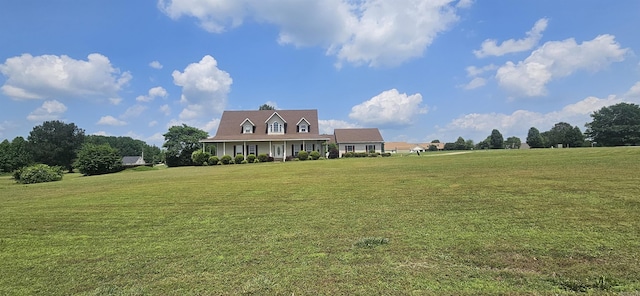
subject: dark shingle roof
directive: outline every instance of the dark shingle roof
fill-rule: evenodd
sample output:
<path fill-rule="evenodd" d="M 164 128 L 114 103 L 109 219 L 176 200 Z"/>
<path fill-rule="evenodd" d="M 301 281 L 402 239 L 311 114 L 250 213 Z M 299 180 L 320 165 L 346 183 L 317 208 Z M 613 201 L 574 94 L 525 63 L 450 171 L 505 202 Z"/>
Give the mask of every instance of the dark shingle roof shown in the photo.
<path fill-rule="evenodd" d="M 250 111 L 224 111 L 221 118 L 220 123 L 215 136 L 201 141 L 202 142 L 214 142 L 235 141 L 286 140 L 300 139 L 309 140 L 327 140 L 327 137 L 323 137 L 319 135 L 318 119 L 317 110 L 254 110 Z M 268 135 L 266 121 L 276 113 L 287 123 L 286 133 L 281 135 Z M 251 134 L 243 134 L 241 124 L 247 120 L 248 118 L 255 126 L 255 132 Z M 297 133 L 296 124 L 303 118 L 310 124 L 308 133 Z"/>
<path fill-rule="evenodd" d="M 351 128 L 347 129 L 334 129 L 335 141 L 338 143 L 357 143 L 384 142 L 384 141 L 378 129 L 376 128 Z"/>

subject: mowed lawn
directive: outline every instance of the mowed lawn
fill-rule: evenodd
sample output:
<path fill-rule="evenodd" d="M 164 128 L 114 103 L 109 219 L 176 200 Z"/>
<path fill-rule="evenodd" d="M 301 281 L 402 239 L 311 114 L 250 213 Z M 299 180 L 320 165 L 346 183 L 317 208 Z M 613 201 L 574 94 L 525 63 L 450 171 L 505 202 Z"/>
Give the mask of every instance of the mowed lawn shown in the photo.
<path fill-rule="evenodd" d="M 238 295 L 389 295 L 566 294 L 589 292 L 596 294 L 626 292 L 637 296 L 640 286 L 640 147 L 481 151 L 448 155 L 441 153 L 381 158 L 351 159 L 161 169 L 88 177 L 71 174 L 59 182 L 28 185 L 15 184 L 8 176 L 0 177 L 0 295 Z"/>

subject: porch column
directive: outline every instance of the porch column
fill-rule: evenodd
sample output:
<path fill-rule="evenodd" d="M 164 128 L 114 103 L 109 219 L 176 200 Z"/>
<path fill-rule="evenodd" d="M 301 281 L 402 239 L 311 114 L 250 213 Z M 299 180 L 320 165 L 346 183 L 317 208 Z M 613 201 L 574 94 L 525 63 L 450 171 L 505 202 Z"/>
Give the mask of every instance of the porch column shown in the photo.
<path fill-rule="evenodd" d="M 222 156 L 226 155 L 226 142 L 223 142 L 223 152 Z"/>
<path fill-rule="evenodd" d="M 273 156 L 272 151 L 272 143 L 273 142 L 269 141 L 269 156 L 273 157 L 271 156 Z"/>
<path fill-rule="evenodd" d="M 246 141 L 243 141 L 243 155 L 246 160 L 247 154 L 247 148 Z"/>
<path fill-rule="evenodd" d="M 286 154 L 287 148 L 287 143 L 285 139 L 284 143 L 283 160 L 281 161 L 285 162 L 286 161 L 287 153 Z"/>

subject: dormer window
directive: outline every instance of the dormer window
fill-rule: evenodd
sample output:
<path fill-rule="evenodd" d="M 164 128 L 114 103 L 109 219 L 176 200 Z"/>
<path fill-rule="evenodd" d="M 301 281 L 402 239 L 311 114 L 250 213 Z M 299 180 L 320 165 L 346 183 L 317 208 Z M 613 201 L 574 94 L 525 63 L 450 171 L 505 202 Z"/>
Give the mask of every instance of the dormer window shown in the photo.
<path fill-rule="evenodd" d="M 267 133 L 270 134 L 282 134 L 286 133 L 286 121 L 276 112 L 274 112 L 265 122 L 267 126 Z"/>
<path fill-rule="evenodd" d="M 241 130 L 243 134 L 253 134 L 255 130 L 255 126 L 252 121 L 247 118 L 248 119 L 245 119 L 241 125 Z"/>
<path fill-rule="evenodd" d="M 298 121 L 297 126 L 297 132 L 300 133 L 309 133 L 310 127 L 310 123 L 304 118 L 302 118 Z"/>

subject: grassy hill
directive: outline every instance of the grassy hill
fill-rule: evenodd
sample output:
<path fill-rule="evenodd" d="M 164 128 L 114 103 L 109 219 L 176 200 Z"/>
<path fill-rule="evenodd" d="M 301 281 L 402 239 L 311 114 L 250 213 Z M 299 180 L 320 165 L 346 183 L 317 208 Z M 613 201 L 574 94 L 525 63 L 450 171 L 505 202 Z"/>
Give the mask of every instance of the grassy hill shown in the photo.
<path fill-rule="evenodd" d="M 614 293 L 640 291 L 640 171 L 640 148 L 565 149 L 479 151 L 462 154 L 429 154 L 392 157 L 160 169 L 87 177 L 69 173 L 59 182 L 28 185 L 15 184 L 8 176 L 0 177 L 0 295 L 65 294 L 94 295 L 276 294 L 289 295 L 382 294 L 388 295 L 461 294 L 570 294 L 576 292 Z"/>

